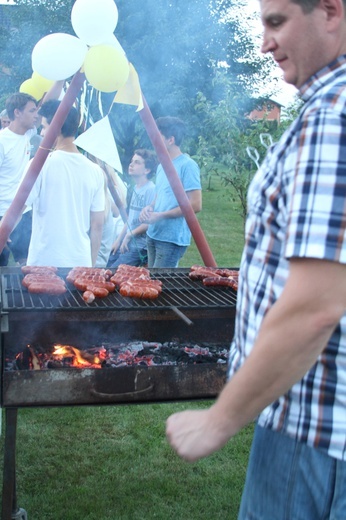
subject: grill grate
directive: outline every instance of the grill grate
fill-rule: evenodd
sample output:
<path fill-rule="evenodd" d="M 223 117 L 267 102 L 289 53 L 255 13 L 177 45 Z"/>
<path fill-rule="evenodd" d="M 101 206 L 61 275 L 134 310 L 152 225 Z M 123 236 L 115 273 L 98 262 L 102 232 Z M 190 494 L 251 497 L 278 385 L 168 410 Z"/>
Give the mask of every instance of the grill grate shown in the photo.
<path fill-rule="evenodd" d="M 63 309 L 79 310 L 112 310 L 161 309 L 170 309 L 174 306 L 182 309 L 201 308 L 205 309 L 236 306 L 236 293 L 229 287 L 204 287 L 201 281 L 193 281 L 188 277 L 189 269 L 179 268 L 172 270 L 151 269 L 151 278 L 161 280 L 163 287 L 162 292 L 158 298 L 154 300 L 137 299 L 124 297 L 117 291 L 102 299 L 96 298 L 92 304 L 87 304 L 82 297 L 82 292 L 74 288 L 71 284 L 67 283 L 67 292 L 60 296 L 30 294 L 21 284 L 23 276 L 19 268 L 3 268 L 1 276 L 2 311 L 55 310 Z M 69 269 L 60 269 L 58 273 L 62 278 L 66 279 Z"/>

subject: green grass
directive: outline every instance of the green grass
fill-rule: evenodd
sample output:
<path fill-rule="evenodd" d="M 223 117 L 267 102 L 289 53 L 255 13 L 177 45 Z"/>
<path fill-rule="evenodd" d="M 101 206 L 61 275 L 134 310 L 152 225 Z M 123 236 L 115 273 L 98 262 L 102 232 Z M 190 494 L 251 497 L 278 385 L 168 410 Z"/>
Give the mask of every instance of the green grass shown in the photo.
<path fill-rule="evenodd" d="M 17 486 L 18 506 L 27 510 L 29 520 L 199 520 L 236 519 L 243 485 L 253 429 L 252 425 L 246 428 L 217 453 L 195 464 L 188 464 L 179 459 L 171 449 L 165 439 L 165 421 L 171 413 L 192 407 L 199 408 L 210 406 L 210 402 L 197 402 L 110 406 L 19 409 L 17 439 Z M 203 210 L 198 216 L 218 266 L 238 266 L 243 242 L 243 224 L 220 184 L 215 179 L 214 190 L 203 193 Z M 192 244 L 180 265 L 187 266 L 202 262 L 196 247 Z M 1 460 L 3 453 L 4 434 L 1 438 Z"/>
<path fill-rule="evenodd" d="M 238 206 L 230 200 L 230 192 L 223 187 L 216 177 L 212 184 L 213 188 L 209 191 L 203 189 L 203 209 L 197 216 L 212 253 L 218 266 L 223 267 L 234 267 L 239 266 L 241 253 L 244 243 L 244 230 L 243 221 Z M 199 264 L 203 263 L 199 252 L 193 240 L 191 245 L 182 259 L 179 265 L 181 267 L 188 267 L 194 264 Z"/>

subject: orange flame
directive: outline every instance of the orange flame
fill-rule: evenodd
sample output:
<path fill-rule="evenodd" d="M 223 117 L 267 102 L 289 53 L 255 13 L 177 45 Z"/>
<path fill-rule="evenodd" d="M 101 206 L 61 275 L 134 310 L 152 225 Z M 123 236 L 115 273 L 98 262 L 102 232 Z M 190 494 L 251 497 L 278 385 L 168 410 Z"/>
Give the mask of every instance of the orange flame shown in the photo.
<path fill-rule="evenodd" d="M 53 354 L 57 359 L 61 361 L 65 358 L 72 358 L 71 366 L 78 368 L 101 368 L 102 361 L 98 355 L 93 355 L 79 349 L 75 347 L 66 345 L 55 345 Z"/>

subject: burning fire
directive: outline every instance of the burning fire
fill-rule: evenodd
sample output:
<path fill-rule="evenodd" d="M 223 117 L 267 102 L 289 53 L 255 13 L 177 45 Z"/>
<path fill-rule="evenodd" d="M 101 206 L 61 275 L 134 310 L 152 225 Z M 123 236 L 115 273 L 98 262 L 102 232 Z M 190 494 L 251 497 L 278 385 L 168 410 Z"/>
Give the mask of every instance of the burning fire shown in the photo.
<path fill-rule="evenodd" d="M 62 361 L 66 358 L 71 358 L 71 366 L 78 368 L 101 368 L 102 362 L 106 356 L 106 352 L 100 351 L 98 354 L 100 355 L 93 355 L 85 351 L 82 351 L 75 347 L 71 346 L 55 345 L 54 350 L 52 354 L 57 360 Z"/>
<path fill-rule="evenodd" d="M 228 348 L 223 345 L 200 346 L 193 343 L 186 345 L 175 341 L 164 343 L 141 341 L 134 341 L 127 343 L 120 343 L 108 346 L 91 347 L 85 350 L 69 345 L 55 344 L 44 350 L 40 345 L 35 346 L 29 345 L 16 355 L 14 361 L 6 357 L 6 370 L 38 370 L 72 368 L 82 369 L 87 368 L 94 368 L 119 367 L 143 365 L 147 366 L 168 365 L 209 362 L 226 363 L 228 355 Z"/>

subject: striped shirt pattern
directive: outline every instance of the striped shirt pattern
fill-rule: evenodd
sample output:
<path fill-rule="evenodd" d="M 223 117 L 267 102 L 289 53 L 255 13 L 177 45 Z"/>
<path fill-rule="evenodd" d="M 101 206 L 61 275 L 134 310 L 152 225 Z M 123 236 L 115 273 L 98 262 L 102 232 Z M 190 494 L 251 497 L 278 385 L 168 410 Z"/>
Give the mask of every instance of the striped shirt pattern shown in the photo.
<path fill-rule="evenodd" d="M 248 192 L 248 216 L 246 228 L 246 242 L 241 262 L 235 335 L 231 346 L 229 364 L 229 378 L 238 370 L 251 350 L 265 314 L 280 296 L 288 276 L 290 257 L 325 259 L 346 264 L 346 56 L 342 56 L 310 79 L 301 89 L 300 94 L 305 104 L 298 118 L 283 135 L 279 142 L 271 147 Z M 306 444 L 323 450 L 331 456 L 346 461 L 346 313 L 332 335 L 328 344 L 310 371 L 283 396 L 266 408 L 259 417 L 259 425 L 284 433 Z"/>

